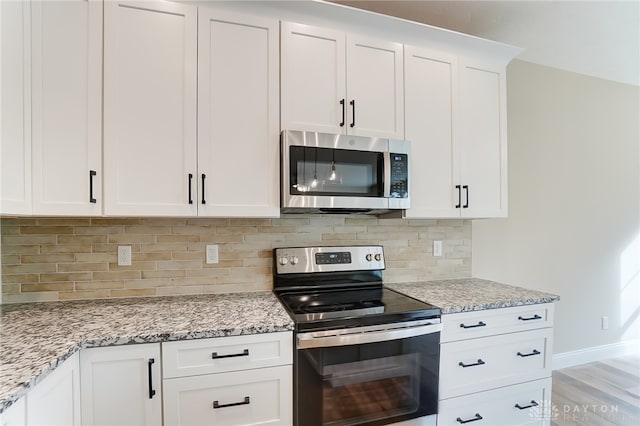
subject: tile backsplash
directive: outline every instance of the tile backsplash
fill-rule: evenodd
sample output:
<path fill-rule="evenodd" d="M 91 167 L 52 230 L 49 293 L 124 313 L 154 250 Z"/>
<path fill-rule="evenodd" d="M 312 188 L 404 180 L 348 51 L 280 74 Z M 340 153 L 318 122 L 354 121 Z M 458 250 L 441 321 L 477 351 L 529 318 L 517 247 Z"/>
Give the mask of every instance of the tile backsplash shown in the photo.
<path fill-rule="evenodd" d="M 380 244 L 384 246 L 387 269 L 382 273 L 385 281 L 394 282 L 471 277 L 471 220 L 419 220 L 385 219 L 365 216 L 295 215 L 279 219 L 191 218 L 2 218 L 0 222 L 2 266 L 2 303 L 82 299 L 260 291 L 272 289 L 272 248 L 288 246 Z M 117 266 L 117 249 L 118 245 L 130 245 L 132 249 L 132 266 Z M 219 244 L 219 264 L 205 264 L 205 248 L 207 244 Z M 443 240 L 443 256 L 435 258 L 432 254 L 433 240 Z"/>

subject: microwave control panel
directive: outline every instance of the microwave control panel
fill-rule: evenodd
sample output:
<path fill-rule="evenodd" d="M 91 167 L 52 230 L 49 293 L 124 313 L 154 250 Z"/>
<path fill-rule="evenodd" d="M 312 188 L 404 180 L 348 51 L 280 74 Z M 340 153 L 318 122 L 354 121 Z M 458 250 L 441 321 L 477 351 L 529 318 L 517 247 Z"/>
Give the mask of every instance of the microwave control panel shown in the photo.
<path fill-rule="evenodd" d="M 408 198 L 408 155 L 404 154 L 390 153 L 390 161 L 391 171 L 390 182 L 390 198 Z"/>

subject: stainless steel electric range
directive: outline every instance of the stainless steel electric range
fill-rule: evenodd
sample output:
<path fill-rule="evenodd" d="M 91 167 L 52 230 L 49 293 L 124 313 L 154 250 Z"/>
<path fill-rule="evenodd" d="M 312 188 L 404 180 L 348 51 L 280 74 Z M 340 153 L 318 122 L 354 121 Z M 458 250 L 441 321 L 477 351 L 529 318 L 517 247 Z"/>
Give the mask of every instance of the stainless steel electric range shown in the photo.
<path fill-rule="evenodd" d="M 435 425 L 437 412 L 440 324 L 440 308 L 383 287 L 382 272 L 386 267 L 382 246 L 346 246 L 339 247 L 274 248 L 274 291 L 295 322 L 294 384 L 294 423 L 299 426 L 332 425 L 386 425 L 398 423 L 405 425 Z"/>

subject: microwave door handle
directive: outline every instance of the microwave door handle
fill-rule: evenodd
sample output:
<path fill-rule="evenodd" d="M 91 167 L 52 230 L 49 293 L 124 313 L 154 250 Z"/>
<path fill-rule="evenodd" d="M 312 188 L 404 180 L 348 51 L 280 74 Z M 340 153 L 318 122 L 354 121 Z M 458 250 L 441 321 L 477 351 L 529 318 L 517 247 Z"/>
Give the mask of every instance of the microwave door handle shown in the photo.
<path fill-rule="evenodd" d="M 390 198 L 391 180 L 391 156 L 390 152 L 384 152 L 383 155 L 384 166 L 383 181 L 383 198 Z"/>

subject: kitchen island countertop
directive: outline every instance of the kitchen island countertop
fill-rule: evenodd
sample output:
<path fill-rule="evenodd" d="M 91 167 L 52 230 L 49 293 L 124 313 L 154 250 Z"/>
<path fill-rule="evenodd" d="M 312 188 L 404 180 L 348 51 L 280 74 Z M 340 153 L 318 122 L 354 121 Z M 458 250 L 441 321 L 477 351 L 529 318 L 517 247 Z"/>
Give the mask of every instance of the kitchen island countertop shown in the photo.
<path fill-rule="evenodd" d="M 0 305 L 0 414 L 64 361 L 82 348 L 139 343 L 147 343 L 237 335 L 264 333 L 293 330 L 293 323 L 288 314 L 271 292 L 186 296 L 36 303 L 9 305 Z"/>
<path fill-rule="evenodd" d="M 443 315 L 464 312 L 484 310 L 553 302 L 559 301 L 560 297 L 556 295 L 477 278 L 463 278 L 461 279 L 453 279 L 403 283 L 385 283 L 386 287 L 398 291 L 416 299 L 432 304 L 440 308 Z"/>

